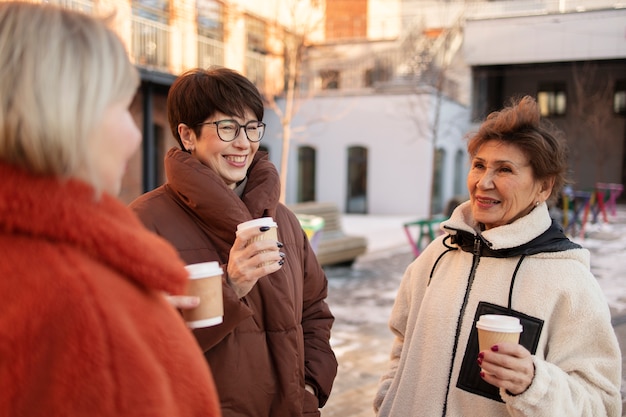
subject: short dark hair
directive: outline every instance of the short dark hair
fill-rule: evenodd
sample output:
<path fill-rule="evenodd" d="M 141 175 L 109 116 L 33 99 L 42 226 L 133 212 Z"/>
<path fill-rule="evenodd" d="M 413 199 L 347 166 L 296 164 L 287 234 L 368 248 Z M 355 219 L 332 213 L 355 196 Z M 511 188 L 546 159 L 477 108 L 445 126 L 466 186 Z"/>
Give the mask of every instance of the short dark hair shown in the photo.
<path fill-rule="evenodd" d="M 247 109 L 254 114 L 258 121 L 262 121 L 264 113 L 264 108 L 262 96 L 254 84 L 238 72 L 228 68 L 220 67 L 213 67 L 208 69 L 196 68 L 185 72 L 176 79 L 170 88 L 167 100 L 167 109 L 170 128 L 182 150 L 185 150 L 178 132 L 178 124 L 183 123 L 190 127 L 199 137 L 202 126 L 200 124 L 212 115 L 218 112 L 243 118 Z"/>
<path fill-rule="evenodd" d="M 541 118 L 540 111 L 536 101 L 530 96 L 525 96 L 521 98 L 512 98 L 509 105 L 498 111 L 489 114 L 476 133 L 468 141 L 468 153 L 472 159 L 484 143 L 491 140 L 498 140 L 515 146 L 521 150 L 529 160 L 535 179 L 540 180 L 554 178 L 554 183 L 550 200 L 556 200 L 562 189 L 567 182 L 567 172 L 568 150 L 561 131 L 548 121 Z"/>

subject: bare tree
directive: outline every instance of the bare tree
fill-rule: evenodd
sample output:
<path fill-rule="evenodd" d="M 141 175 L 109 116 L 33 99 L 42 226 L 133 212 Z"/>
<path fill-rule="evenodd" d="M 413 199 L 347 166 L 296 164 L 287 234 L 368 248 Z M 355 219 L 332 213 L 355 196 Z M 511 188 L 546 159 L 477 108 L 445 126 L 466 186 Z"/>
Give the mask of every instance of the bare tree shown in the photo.
<path fill-rule="evenodd" d="M 292 136 L 292 123 L 294 116 L 299 110 L 300 102 L 304 94 L 301 88 L 300 81 L 302 73 L 302 64 L 306 48 L 309 42 L 309 36 L 322 26 L 324 14 L 324 2 L 320 0 L 282 0 L 277 3 L 277 16 L 283 15 L 281 19 L 277 20 L 275 30 L 282 44 L 280 54 L 284 60 L 283 70 L 284 88 L 280 98 L 284 99 L 284 107 L 278 106 L 277 97 L 273 94 L 265 94 L 266 104 L 278 115 L 282 128 L 282 144 L 280 168 L 280 178 L 281 186 L 280 201 L 284 204 L 286 197 L 286 190 L 290 144 Z"/>
<path fill-rule="evenodd" d="M 579 166 L 582 155 L 594 155 L 594 182 L 604 182 L 606 172 L 606 162 L 613 147 L 613 138 L 605 132 L 606 126 L 613 116 L 612 111 L 612 99 L 613 85 L 602 73 L 596 64 L 587 62 L 582 64 L 573 64 L 572 68 L 573 86 L 573 94 L 571 106 L 572 115 L 576 121 L 574 131 L 570 141 L 573 145 L 574 166 Z M 593 149 L 582 149 L 582 144 L 586 144 Z"/>
<path fill-rule="evenodd" d="M 409 107 L 412 114 L 429 113 L 432 109 L 433 115 L 428 124 L 423 125 L 423 118 L 411 117 L 415 121 L 417 130 L 426 133 L 420 137 L 429 137 L 431 142 L 432 164 L 430 191 L 431 203 L 429 207 L 429 217 L 433 216 L 438 209 L 438 202 L 432 199 L 436 196 L 437 178 L 437 157 L 438 143 L 442 132 L 439 131 L 441 114 L 444 96 L 454 96 L 450 88 L 449 71 L 456 54 L 459 49 L 462 32 L 462 21 L 460 17 L 454 24 L 436 31 L 425 32 L 421 28 L 421 24 L 408 34 L 401 47 L 403 55 L 409 57 L 417 88 L 416 93 L 425 91 L 429 94 L 434 95 L 434 100 L 419 101 L 417 102 L 429 107 L 418 110 L 413 106 Z"/>

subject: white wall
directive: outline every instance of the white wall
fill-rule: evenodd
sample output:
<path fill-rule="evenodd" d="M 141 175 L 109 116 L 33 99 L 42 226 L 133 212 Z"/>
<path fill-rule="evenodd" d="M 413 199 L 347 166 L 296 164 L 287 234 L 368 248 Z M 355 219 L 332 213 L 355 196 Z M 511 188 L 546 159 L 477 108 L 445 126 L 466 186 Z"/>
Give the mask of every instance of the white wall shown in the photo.
<path fill-rule="evenodd" d="M 369 0 L 367 5 L 368 9 L 367 38 L 371 40 L 390 39 L 394 39 L 400 37 L 402 28 L 401 15 L 401 0 Z"/>
<path fill-rule="evenodd" d="M 469 65 L 481 65 L 568 61 L 623 58 L 626 54 L 626 9 L 607 10 L 573 13 L 568 13 L 481 20 L 467 20 L 465 28 L 464 58 Z"/>
<path fill-rule="evenodd" d="M 368 148 L 368 214 L 393 214 L 425 216 L 429 213 L 433 150 L 432 137 L 432 120 L 434 120 L 435 98 L 429 94 L 404 94 L 337 97 L 318 97 L 304 102 L 295 117 L 292 126 L 295 131 L 291 142 L 290 161 L 287 186 L 287 204 L 294 203 L 297 193 L 297 150 L 299 146 L 311 146 L 317 150 L 317 201 L 334 201 L 344 212 L 346 204 L 348 147 L 361 146 Z M 438 146 L 446 148 L 447 166 L 444 198 L 453 197 L 454 157 L 458 149 L 465 150 L 464 136 L 469 124 L 469 113 L 467 108 L 446 101 L 441 106 Z M 277 116 L 268 110 L 264 119 L 269 126 L 263 142 L 270 150 L 270 157 L 280 170 L 281 128 Z M 465 171 L 465 166 L 457 168 Z"/>

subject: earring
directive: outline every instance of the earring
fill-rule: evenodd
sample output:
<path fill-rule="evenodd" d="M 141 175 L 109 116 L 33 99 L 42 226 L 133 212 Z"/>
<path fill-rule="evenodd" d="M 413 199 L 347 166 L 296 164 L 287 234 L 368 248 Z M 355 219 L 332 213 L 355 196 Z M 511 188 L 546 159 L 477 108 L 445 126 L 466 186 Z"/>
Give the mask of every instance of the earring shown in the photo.
<path fill-rule="evenodd" d="M 536 200 L 535 205 L 537 208 L 540 204 L 540 202 L 538 201 L 537 202 Z"/>

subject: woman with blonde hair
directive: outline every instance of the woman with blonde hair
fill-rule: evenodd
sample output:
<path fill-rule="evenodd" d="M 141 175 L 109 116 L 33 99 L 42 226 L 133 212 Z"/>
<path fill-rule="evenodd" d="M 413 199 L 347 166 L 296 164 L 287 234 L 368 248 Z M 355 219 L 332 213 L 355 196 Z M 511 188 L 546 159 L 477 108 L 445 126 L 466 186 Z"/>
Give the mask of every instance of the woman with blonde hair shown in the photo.
<path fill-rule="evenodd" d="M 188 279 L 184 266 L 171 246 L 144 228 L 130 210 L 116 198 L 128 160 L 138 149 L 142 137 L 128 109 L 139 82 L 138 73 L 129 60 L 123 45 L 103 20 L 49 5 L 2 1 L 0 5 L 0 226 L 0 292 L 3 296 L 0 318 L 0 415 L 13 416 L 220 416 L 219 407 L 212 376 L 194 339 L 175 309 L 166 300 L 162 293 L 181 294 Z"/>

